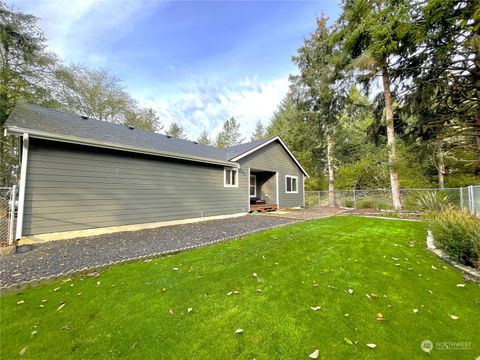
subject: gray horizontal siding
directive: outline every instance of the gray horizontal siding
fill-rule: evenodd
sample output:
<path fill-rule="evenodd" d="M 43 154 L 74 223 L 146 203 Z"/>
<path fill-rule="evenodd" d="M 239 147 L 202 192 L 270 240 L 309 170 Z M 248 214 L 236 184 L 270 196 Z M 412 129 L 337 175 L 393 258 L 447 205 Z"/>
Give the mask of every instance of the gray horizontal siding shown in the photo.
<path fill-rule="evenodd" d="M 285 208 L 303 206 L 303 192 L 304 194 L 302 175 L 303 175 L 302 171 L 279 142 L 273 142 L 238 161 L 241 165 L 243 167 L 251 168 L 252 170 L 261 170 L 265 171 L 278 172 L 280 207 Z M 298 193 L 285 193 L 285 176 L 287 175 L 298 176 L 298 181 L 299 189 Z"/>
<path fill-rule="evenodd" d="M 24 218 L 24 235 L 143 223 L 238 213 L 247 210 L 246 192 L 246 181 L 237 188 L 224 188 L 223 183 L 224 167 L 182 162 L 86 147 L 63 144 L 31 139 L 27 175 Z"/>

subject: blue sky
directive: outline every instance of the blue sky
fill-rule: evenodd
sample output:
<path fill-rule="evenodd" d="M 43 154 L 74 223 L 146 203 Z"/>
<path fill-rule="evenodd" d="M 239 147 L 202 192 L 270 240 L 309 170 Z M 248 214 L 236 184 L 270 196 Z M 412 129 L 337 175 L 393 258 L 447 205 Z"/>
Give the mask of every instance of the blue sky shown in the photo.
<path fill-rule="evenodd" d="M 71 0 L 28 1 L 14 1 L 14 7 L 39 17 L 39 23 L 46 35 L 50 49 L 67 62 L 77 62 L 106 69 L 122 80 L 127 91 L 143 105 L 157 110 L 163 124 L 167 126 L 173 121 L 180 123 L 193 140 L 204 128 L 214 136 L 228 117 L 234 116 L 239 120 L 243 134 L 249 137 L 257 120 L 267 124 L 288 88 L 288 75 L 297 71 L 290 60 L 307 35 L 315 29 L 315 18 L 323 13 L 335 20 L 340 10 L 338 1 L 126 1 Z"/>

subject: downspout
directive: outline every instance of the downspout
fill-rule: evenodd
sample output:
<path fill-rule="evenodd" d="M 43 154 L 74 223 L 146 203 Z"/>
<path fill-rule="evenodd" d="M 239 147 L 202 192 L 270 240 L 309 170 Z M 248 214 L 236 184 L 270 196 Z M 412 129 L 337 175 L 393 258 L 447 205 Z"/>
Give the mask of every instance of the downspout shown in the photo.
<path fill-rule="evenodd" d="M 279 174 L 280 173 L 276 172 L 276 196 L 277 208 L 280 208 L 279 190 Z"/>
<path fill-rule="evenodd" d="M 247 202 L 248 200 L 247 211 L 248 209 L 247 213 L 250 213 L 250 205 L 251 207 L 250 200 L 250 176 L 251 172 L 250 168 L 248 168 L 247 173 Z"/>
<path fill-rule="evenodd" d="M 29 144 L 29 137 L 28 133 L 24 133 L 22 141 L 22 153 L 20 173 L 19 196 L 17 217 L 16 236 L 17 241 L 22 237 L 23 223 L 24 212 L 25 194 L 26 183 L 27 169 L 28 160 Z"/>

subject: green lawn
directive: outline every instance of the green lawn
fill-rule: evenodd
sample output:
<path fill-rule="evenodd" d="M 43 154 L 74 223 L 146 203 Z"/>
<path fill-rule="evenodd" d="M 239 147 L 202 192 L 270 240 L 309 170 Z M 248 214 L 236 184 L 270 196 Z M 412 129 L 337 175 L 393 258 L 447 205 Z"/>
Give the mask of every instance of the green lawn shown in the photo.
<path fill-rule="evenodd" d="M 337 217 L 280 228 L 237 240 L 150 261 L 118 266 L 101 273 L 99 277 L 75 278 L 69 281 L 44 286 L 1 297 L 1 357 L 5 359 L 18 358 L 20 351 L 26 347 L 22 358 L 48 359 L 65 358 L 88 359 L 112 358 L 161 359 L 304 359 L 317 348 L 322 359 L 359 358 L 438 358 L 475 359 L 480 353 L 480 285 L 471 283 L 458 287 L 464 281 L 460 273 L 425 250 L 425 227 L 421 223 L 353 217 Z M 421 351 L 420 344 L 425 338 L 435 342 L 471 342 L 468 350 L 433 350 L 430 355 Z M 376 349 L 368 349 L 367 343 L 377 344 Z M 237 328 L 243 328 L 243 334 L 235 334 Z M 380 312 L 385 320 L 375 319 Z M 321 306 L 316 312 L 310 308 Z M 57 310 L 64 301 L 64 308 Z"/>

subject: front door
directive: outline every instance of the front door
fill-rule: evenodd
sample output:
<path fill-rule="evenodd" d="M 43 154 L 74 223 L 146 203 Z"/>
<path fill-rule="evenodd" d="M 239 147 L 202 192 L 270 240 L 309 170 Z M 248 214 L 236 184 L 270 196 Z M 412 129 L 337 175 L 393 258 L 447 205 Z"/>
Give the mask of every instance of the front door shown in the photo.
<path fill-rule="evenodd" d="M 254 175 L 250 175 L 250 191 L 249 189 L 250 198 L 255 198 L 257 196 L 256 189 L 256 176 Z"/>

